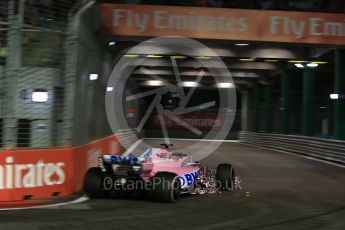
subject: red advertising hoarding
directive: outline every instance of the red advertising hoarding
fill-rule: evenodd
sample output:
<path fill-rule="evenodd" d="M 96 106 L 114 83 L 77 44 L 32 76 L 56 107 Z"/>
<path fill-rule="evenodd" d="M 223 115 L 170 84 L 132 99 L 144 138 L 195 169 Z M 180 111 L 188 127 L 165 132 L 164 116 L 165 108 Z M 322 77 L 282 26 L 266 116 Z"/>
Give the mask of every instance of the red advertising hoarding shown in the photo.
<path fill-rule="evenodd" d="M 168 130 L 179 130 L 183 129 L 184 130 L 188 129 L 182 124 L 187 124 L 201 131 L 207 131 L 212 129 L 212 128 L 216 129 L 222 127 L 223 119 L 221 116 L 215 115 L 201 114 L 195 115 L 189 114 L 185 114 L 183 115 L 179 115 L 176 117 L 180 120 L 173 120 L 165 116 L 162 116 L 163 120 L 164 118 L 165 125 Z M 161 123 L 158 115 L 156 114 L 155 114 L 150 117 L 149 121 L 148 128 L 153 129 L 161 129 Z"/>
<path fill-rule="evenodd" d="M 0 201 L 21 200 L 26 198 L 31 199 L 68 195 L 72 193 L 73 163 L 73 156 L 71 153 L 71 149 L 51 149 L 29 150 L 13 150 L 5 151 L 0 154 Z"/>
<path fill-rule="evenodd" d="M 103 154 L 112 154 L 117 155 L 121 153 L 121 148 L 117 136 L 111 136 L 106 138 L 87 144 L 73 148 L 47 149 L 13 150 L 0 150 L 0 206 L 2 201 L 19 201 L 25 199 L 50 198 L 56 196 L 64 196 L 72 194 L 76 192 L 80 192 L 82 188 L 83 177 L 87 169 L 97 165 L 97 158 Z"/>

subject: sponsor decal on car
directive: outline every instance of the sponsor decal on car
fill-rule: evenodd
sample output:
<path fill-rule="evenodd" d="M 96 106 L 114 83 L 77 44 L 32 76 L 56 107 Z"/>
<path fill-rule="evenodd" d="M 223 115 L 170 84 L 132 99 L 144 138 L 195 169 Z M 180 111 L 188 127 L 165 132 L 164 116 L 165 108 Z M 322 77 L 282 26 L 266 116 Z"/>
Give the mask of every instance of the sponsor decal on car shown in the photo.
<path fill-rule="evenodd" d="M 184 176 L 180 176 L 181 184 L 181 188 L 184 188 L 189 186 L 192 185 L 193 182 L 197 179 L 198 175 L 197 171 L 190 173 L 186 173 Z"/>

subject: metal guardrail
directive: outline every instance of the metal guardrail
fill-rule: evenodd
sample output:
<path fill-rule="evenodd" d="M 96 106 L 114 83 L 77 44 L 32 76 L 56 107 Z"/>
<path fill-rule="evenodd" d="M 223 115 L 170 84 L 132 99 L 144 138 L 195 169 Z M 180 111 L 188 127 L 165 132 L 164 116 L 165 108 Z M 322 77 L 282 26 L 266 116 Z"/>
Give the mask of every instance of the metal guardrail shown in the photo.
<path fill-rule="evenodd" d="M 239 137 L 240 142 L 242 142 L 264 147 L 291 152 L 307 156 L 309 156 L 326 161 L 343 165 L 345 165 L 345 141 L 334 140 L 302 136 L 277 134 L 264 133 L 244 132 L 240 132 Z"/>

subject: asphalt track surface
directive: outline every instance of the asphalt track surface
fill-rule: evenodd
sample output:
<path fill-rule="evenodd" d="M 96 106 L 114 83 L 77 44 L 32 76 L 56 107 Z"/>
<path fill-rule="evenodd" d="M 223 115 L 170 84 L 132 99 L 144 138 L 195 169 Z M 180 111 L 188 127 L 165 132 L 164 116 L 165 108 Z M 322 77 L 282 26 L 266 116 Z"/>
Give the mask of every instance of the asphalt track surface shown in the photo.
<path fill-rule="evenodd" d="M 28 210 L 4 211 L 0 212 L 0 229 L 141 229 L 273 229 L 277 230 L 282 229 L 345 229 L 345 169 L 292 155 L 254 147 L 238 143 L 223 143 L 214 154 L 204 160 L 209 166 L 215 168 L 220 162 L 231 162 L 236 169 L 236 173 L 241 177 L 243 190 L 210 195 L 191 195 L 182 197 L 178 203 L 172 204 L 155 203 L 139 199 L 132 199 L 124 197 L 100 200 L 89 200 L 85 202 L 57 207 L 43 208 Z M 174 141 L 175 146 L 191 145 L 191 141 Z M 158 144 L 162 141 L 149 140 L 150 143 Z"/>

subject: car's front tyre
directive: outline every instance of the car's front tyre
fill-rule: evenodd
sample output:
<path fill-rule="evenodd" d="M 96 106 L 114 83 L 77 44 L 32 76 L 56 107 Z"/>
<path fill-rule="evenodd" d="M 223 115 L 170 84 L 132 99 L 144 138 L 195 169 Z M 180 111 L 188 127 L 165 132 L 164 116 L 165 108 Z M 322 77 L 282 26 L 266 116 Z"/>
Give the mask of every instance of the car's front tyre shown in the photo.
<path fill-rule="evenodd" d="M 231 164 L 221 164 L 219 165 L 218 165 L 216 173 L 216 179 L 220 189 L 223 190 L 233 190 L 235 186 L 235 172 Z"/>

